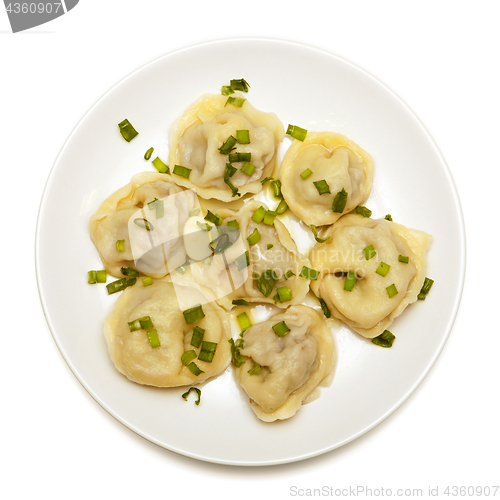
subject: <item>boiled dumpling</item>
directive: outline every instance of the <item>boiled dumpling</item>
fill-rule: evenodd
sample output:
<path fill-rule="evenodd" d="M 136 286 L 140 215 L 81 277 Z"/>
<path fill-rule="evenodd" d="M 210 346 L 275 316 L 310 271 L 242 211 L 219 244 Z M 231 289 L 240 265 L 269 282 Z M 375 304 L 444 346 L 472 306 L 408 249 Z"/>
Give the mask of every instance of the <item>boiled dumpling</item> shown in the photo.
<path fill-rule="evenodd" d="M 138 284 L 126 289 L 117 300 L 112 311 L 105 320 L 104 332 L 110 355 L 117 369 L 133 382 L 160 387 L 172 387 L 199 383 L 224 371 L 231 360 L 229 341 L 230 335 L 230 326 L 225 312 L 215 303 L 205 304 L 201 307 L 205 317 L 191 324 L 187 324 L 185 317 L 178 304 L 178 293 L 184 293 L 190 296 L 192 303 L 201 301 L 200 293 L 193 289 L 183 289 L 165 281 L 155 281 L 152 285 L 145 287 Z M 129 324 L 148 316 L 152 322 L 148 330 L 140 328 L 131 332 Z M 195 327 L 205 330 L 197 348 L 191 344 Z M 215 352 L 211 362 L 200 360 L 200 350 L 212 351 L 215 343 Z M 155 339 L 150 342 L 148 333 L 155 329 L 160 346 L 153 347 Z M 197 355 L 184 364 L 181 358 L 187 351 L 193 351 Z M 196 375 L 200 369 L 203 373 Z"/>
<path fill-rule="evenodd" d="M 329 132 L 309 132 L 303 142 L 295 140 L 287 151 L 280 167 L 279 177 L 282 183 L 282 195 L 293 213 L 307 224 L 319 226 L 332 224 L 344 214 L 352 210 L 367 199 L 372 189 L 373 163 L 371 156 L 352 141 L 340 134 Z M 308 170 L 312 172 L 308 175 Z"/>
<path fill-rule="evenodd" d="M 169 175 L 152 172 L 144 172 L 134 176 L 129 184 L 119 189 L 104 201 L 98 210 L 90 219 L 90 235 L 100 255 L 106 269 L 113 276 L 122 277 L 121 267 L 132 267 L 149 276 L 162 277 L 185 262 L 186 256 L 182 236 L 185 223 L 189 216 L 189 212 L 199 206 L 196 194 L 191 190 L 185 190 L 173 183 Z M 118 250 L 117 241 L 123 241 L 123 251 Z"/>
<path fill-rule="evenodd" d="M 367 338 L 373 338 L 381 334 L 404 309 L 416 300 L 425 278 L 426 254 L 431 238 L 428 234 L 382 219 L 373 219 L 354 214 L 350 214 L 343 217 L 326 231 L 323 237 L 330 237 L 326 242 L 318 244 L 313 248 L 310 255 L 312 266 L 320 272 L 319 278 L 310 284 L 313 292 L 325 301 L 334 316 L 346 323 L 355 331 Z"/>
<path fill-rule="evenodd" d="M 246 163 L 234 161 L 233 165 L 237 170 L 228 180 L 241 195 L 259 192 L 262 188 L 260 180 L 272 174 L 275 164 L 275 158 L 277 147 L 284 137 L 284 129 L 282 123 L 275 114 L 258 111 L 246 100 L 240 108 L 226 103 L 228 98 L 221 95 L 206 94 L 189 107 L 172 128 L 170 138 L 170 154 L 169 159 L 171 172 L 177 164 L 192 170 L 187 178 L 173 174 L 174 181 L 179 185 L 195 189 L 200 196 L 207 199 L 214 198 L 224 201 L 231 201 L 234 193 L 224 179 L 227 164 L 232 159 L 226 154 L 222 154 L 219 150 L 231 136 L 237 139 L 237 130 L 249 132 L 249 143 L 235 143 L 230 154 L 243 153 L 250 153 L 250 176 L 240 170 Z"/>
<path fill-rule="evenodd" d="M 334 363 L 334 351 L 332 335 L 324 319 L 314 309 L 300 305 L 290 307 L 285 311 L 251 327 L 244 332 L 243 339 L 244 346 L 238 351 L 245 363 L 235 369 L 236 380 L 243 388 L 250 398 L 251 406 L 256 415 L 262 420 L 268 422 L 292 417 L 317 386 L 328 379 L 332 372 Z M 277 331 L 281 335 L 289 329 L 283 336 L 279 336 L 272 327 L 282 322 L 286 325 Z"/>

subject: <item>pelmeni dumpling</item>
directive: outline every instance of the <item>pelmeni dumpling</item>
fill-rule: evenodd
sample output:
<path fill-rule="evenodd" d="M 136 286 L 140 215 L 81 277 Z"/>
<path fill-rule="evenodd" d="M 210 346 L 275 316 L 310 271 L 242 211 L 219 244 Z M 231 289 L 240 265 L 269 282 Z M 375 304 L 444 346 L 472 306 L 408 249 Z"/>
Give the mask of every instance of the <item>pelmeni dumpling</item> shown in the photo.
<path fill-rule="evenodd" d="M 224 179 L 226 165 L 230 160 L 228 154 L 222 154 L 219 150 L 231 135 L 236 139 L 238 130 L 248 130 L 250 143 L 246 144 L 235 143 L 233 153 L 251 153 L 249 163 L 255 167 L 251 175 L 241 172 L 244 162 L 233 162 L 237 170 L 228 181 L 243 195 L 247 193 L 257 193 L 262 189 L 261 180 L 273 172 L 277 147 L 284 137 L 284 129 L 282 123 L 275 114 L 258 111 L 246 100 L 240 108 L 226 103 L 228 98 L 221 95 L 206 94 L 189 107 L 173 126 L 170 135 L 170 152 L 169 161 L 172 172 L 175 165 L 180 165 L 190 169 L 189 179 L 173 174 L 174 181 L 179 185 L 195 189 L 200 196 L 206 199 L 214 198 L 224 201 L 231 201 L 234 193 Z"/>
<path fill-rule="evenodd" d="M 289 308 L 285 311 L 247 329 L 243 336 L 244 347 L 239 351 L 246 363 L 234 368 L 236 380 L 250 397 L 251 407 L 259 419 L 268 422 L 290 418 L 295 414 L 305 400 L 319 384 L 328 380 L 334 365 L 334 349 L 332 335 L 325 321 L 316 310 L 298 304 Z M 272 327 L 283 321 L 290 331 L 281 337 L 276 334 Z"/>
<path fill-rule="evenodd" d="M 406 307 L 415 301 L 425 279 L 426 253 L 432 237 L 421 231 L 414 230 L 384 219 L 373 219 L 354 214 L 350 214 L 343 217 L 326 231 L 323 237 L 330 237 L 326 242 L 318 244 L 313 248 L 310 255 L 312 266 L 320 272 L 318 279 L 310 284 L 314 293 L 325 301 L 334 316 L 346 323 L 355 331 L 367 338 L 373 338 L 381 334 Z M 348 279 L 351 279 L 352 291 L 345 290 L 349 287 Z"/>
<path fill-rule="evenodd" d="M 170 175 L 154 172 L 144 172 L 134 176 L 129 184 L 119 189 L 104 201 L 98 210 L 90 219 L 89 225 L 91 238 L 98 250 L 107 272 L 116 277 L 122 277 L 120 269 L 124 267 L 134 267 L 143 274 L 155 277 L 162 277 L 185 262 L 186 258 L 182 236 L 185 224 L 192 209 L 199 207 L 196 195 L 193 191 L 184 189 L 173 183 Z M 123 251 L 118 251 L 117 242 L 123 240 Z M 159 200 L 161 210 L 157 211 L 154 200 Z"/>
<path fill-rule="evenodd" d="M 180 290 L 180 287 L 165 281 L 155 281 L 152 285 L 145 287 L 138 284 L 126 289 L 117 300 L 112 311 L 105 320 L 104 331 L 110 355 L 117 369 L 133 382 L 160 387 L 170 387 L 195 384 L 222 373 L 227 367 L 231 359 L 229 341 L 230 335 L 230 326 L 226 313 L 215 303 L 206 304 L 202 306 L 204 317 L 193 324 L 187 324 L 183 312 L 179 309 L 177 293 L 185 293 L 191 297 L 192 302 L 201 302 L 202 298 L 195 289 Z M 204 328 L 203 341 L 217 344 L 213 360 L 209 362 L 194 358 L 186 366 L 180 358 L 185 352 L 194 350 L 198 357 L 204 348 L 203 342 L 198 349 L 191 344 L 194 327 Z M 128 323 L 149 315 L 161 346 L 152 347 L 146 330 L 140 329 L 131 332 Z M 203 372 L 197 376 L 188 367 L 190 363 L 195 363 L 196 367 Z"/>
<path fill-rule="evenodd" d="M 279 175 L 282 184 L 282 195 L 293 213 L 307 224 L 319 226 L 332 224 L 344 214 L 352 210 L 367 199 L 372 189 L 373 161 L 370 155 L 355 143 L 341 134 L 329 132 L 308 132 L 306 139 L 302 142 L 294 139 L 281 164 Z M 347 195 L 344 209 L 333 205 L 335 198 L 339 192 L 338 202 Z M 308 169 L 312 172 L 309 176 L 300 177 Z"/>

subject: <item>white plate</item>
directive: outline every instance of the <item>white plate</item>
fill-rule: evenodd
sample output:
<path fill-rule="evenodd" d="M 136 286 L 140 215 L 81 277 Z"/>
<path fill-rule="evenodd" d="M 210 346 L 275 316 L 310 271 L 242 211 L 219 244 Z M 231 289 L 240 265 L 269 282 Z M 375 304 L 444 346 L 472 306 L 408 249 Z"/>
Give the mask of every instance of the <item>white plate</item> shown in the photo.
<path fill-rule="evenodd" d="M 41 204 L 36 238 L 36 259 L 39 290 L 49 327 L 61 352 L 76 377 L 99 404 L 130 429 L 162 447 L 200 460 L 237 465 L 263 465 L 295 461 L 330 451 L 360 436 L 388 416 L 412 393 L 435 362 L 451 330 L 460 301 L 465 271 L 465 239 L 461 208 L 452 177 L 434 141 L 416 116 L 391 90 L 362 69 L 330 53 L 296 43 L 265 39 L 239 39 L 209 42 L 168 54 L 140 68 L 113 87 L 88 111 L 67 140 L 52 169 Z M 201 406 L 181 399 L 182 388 L 161 389 L 136 385 L 117 372 L 109 358 L 101 325 L 116 298 L 107 296 L 105 287 L 86 284 L 86 271 L 103 267 L 88 233 L 88 220 L 104 199 L 140 171 L 153 169 L 142 157 L 151 145 L 162 158 L 167 158 L 169 126 L 191 102 L 207 91 L 217 93 L 231 78 L 244 78 L 252 85 L 248 98 L 259 109 L 276 112 L 286 126 L 290 122 L 312 130 L 340 131 L 372 154 L 375 164 L 373 193 L 367 203 L 376 218 L 391 213 L 395 221 L 435 236 L 429 252 L 427 275 L 436 280 L 428 299 L 410 306 L 390 329 L 398 337 L 392 349 L 381 349 L 344 328 L 335 334 L 339 361 L 331 388 L 323 389 L 320 399 L 303 407 L 292 419 L 270 424 L 259 421 L 254 415 L 243 392 L 235 384 L 231 370 L 203 386 Z M 129 144 L 117 133 L 117 124 L 127 117 L 141 134 Z"/>

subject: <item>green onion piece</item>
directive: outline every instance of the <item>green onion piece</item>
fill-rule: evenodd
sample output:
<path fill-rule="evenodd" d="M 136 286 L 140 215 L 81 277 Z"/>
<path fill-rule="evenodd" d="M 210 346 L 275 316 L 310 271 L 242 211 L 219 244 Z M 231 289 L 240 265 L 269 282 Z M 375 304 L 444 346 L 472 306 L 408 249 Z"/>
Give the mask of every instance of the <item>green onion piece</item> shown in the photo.
<path fill-rule="evenodd" d="M 117 280 L 106 285 L 107 290 L 109 295 L 116 293 L 123 290 L 128 286 L 126 277 L 121 279 Z"/>
<path fill-rule="evenodd" d="M 155 198 L 152 202 L 148 203 L 148 208 L 151 210 L 155 210 L 155 215 L 156 219 L 158 219 L 163 218 L 164 214 L 164 204 L 163 200 L 159 200 Z"/>
<path fill-rule="evenodd" d="M 238 271 L 240 271 L 244 269 L 250 265 L 249 252 L 250 251 L 246 251 L 246 252 L 235 259 L 235 263 L 237 267 Z"/>
<path fill-rule="evenodd" d="M 119 252 L 124 252 L 124 244 L 125 240 L 117 240 L 116 243 L 116 250 Z"/>
<path fill-rule="evenodd" d="M 301 178 L 305 180 L 306 179 L 311 175 L 314 173 L 308 168 L 309 169 L 304 170 L 300 175 Z"/>
<path fill-rule="evenodd" d="M 271 188 L 273 192 L 274 197 L 279 198 L 283 198 L 283 196 L 281 190 L 281 186 L 282 184 L 280 180 L 273 180 L 271 183 Z"/>
<path fill-rule="evenodd" d="M 183 312 L 186 324 L 191 324 L 196 322 L 200 320 L 204 317 L 205 317 L 205 313 L 203 311 L 202 306 L 203 305 L 199 304 Z"/>
<path fill-rule="evenodd" d="M 254 245 L 260 241 L 261 237 L 261 236 L 257 228 L 255 228 L 251 235 L 247 237 L 247 240 L 250 245 Z"/>
<path fill-rule="evenodd" d="M 163 162 L 159 157 L 156 157 L 152 162 L 153 166 L 157 169 L 159 173 L 164 173 L 168 174 L 169 173 L 169 169 L 168 165 Z"/>
<path fill-rule="evenodd" d="M 132 286 L 136 284 L 137 278 L 130 278 L 132 279 L 127 279 L 126 282 L 126 287 Z"/>
<path fill-rule="evenodd" d="M 263 186 L 266 182 L 267 182 L 271 180 L 273 180 L 273 178 L 271 177 L 268 177 L 264 178 L 264 179 L 260 181 Z"/>
<path fill-rule="evenodd" d="M 147 219 L 143 218 L 136 218 L 135 220 L 134 218 L 134 223 L 140 227 L 145 229 L 148 231 L 154 230 L 154 228 L 152 224 Z"/>
<path fill-rule="evenodd" d="M 291 331 L 286 324 L 285 321 L 281 321 L 272 327 L 275 333 L 278 337 L 282 337 L 289 333 Z"/>
<path fill-rule="evenodd" d="M 244 79 L 233 79 L 231 80 L 230 81 L 230 86 L 232 90 L 239 91 L 248 92 L 250 86 L 246 80 Z"/>
<path fill-rule="evenodd" d="M 235 346 L 238 350 L 239 349 L 244 347 L 244 339 L 240 338 L 235 342 Z"/>
<path fill-rule="evenodd" d="M 139 318 L 130 322 L 128 322 L 130 332 L 141 330 L 142 328 Z"/>
<path fill-rule="evenodd" d="M 232 220 L 227 222 L 227 226 L 232 227 L 236 229 L 239 229 L 239 224 L 237 220 Z"/>
<path fill-rule="evenodd" d="M 256 223 L 261 223 L 264 218 L 267 212 L 267 210 L 262 206 L 260 206 L 257 210 L 251 217 Z"/>
<path fill-rule="evenodd" d="M 213 214 L 209 209 L 204 219 L 218 226 L 222 225 L 223 220 L 219 215 L 215 214 Z"/>
<path fill-rule="evenodd" d="M 313 233 L 315 239 L 317 243 L 322 243 L 330 239 L 330 235 L 326 238 L 319 238 L 318 235 L 316 228 L 314 225 L 310 225 L 309 227 L 310 227 Z"/>
<path fill-rule="evenodd" d="M 189 179 L 192 169 L 179 165 L 175 165 L 174 167 L 173 174 Z"/>
<path fill-rule="evenodd" d="M 307 134 L 307 130 L 297 126 L 289 124 L 287 128 L 286 134 L 302 142 L 305 140 Z"/>
<path fill-rule="evenodd" d="M 231 347 L 232 362 L 237 368 L 241 366 L 245 363 L 245 359 L 243 357 L 240 353 L 240 351 L 237 347 L 233 339 L 232 338 L 227 341 L 230 343 Z"/>
<path fill-rule="evenodd" d="M 285 213 L 288 209 L 288 206 L 284 199 L 282 199 L 276 209 L 275 212 L 277 215 L 281 215 Z"/>
<path fill-rule="evenodd" d="M 106 283 L 107 278 L 107 274 L 106 270 L 98 270 L 100 271 L 96 271 L 96 277 L 97 283 Z"/>
<path fill-rule="evenodd" d="M 253 172 L 254 172 L 256 167 L 250 163 L 246 161 L 241 169 L 242 172 L 249 176 L 252 176 Z"/>
<path fill-rule="evenodd" d="M 374 249 L 373 245 L 370 244 L 370 245 L 366 247 L 363 249 L 363 253 L 365 257 L 366 260 L 370 260 L 372 258 L 376 255 L 376 251 Z"/>
<path fill-rule="evenodd" d="M 184 264 L 176 268 L 175 270 L 182 275 L 184 275 L 188 269 L 189 267 L 189 261 L 186 261 Z"/>
<path fill-rule="evenodd" d="M 324 179 L 322 180 L 313 182 L 317 190 L 320 195 L 325 194 L 331 194 L 331 192 L 328 183 Z"/>
<path fill-rule="evenodd" d="M 229 86 L 222 86 L 221 90 L 221 94 L 225 96 L 226 96 L 230 95 L 234 93 L 234 90 Z"/>
<path fill-rule="evenodd" d="M 279 297 L 280 302 L 284 302 L 289 301 L 292 299 L 292 294 L 291 290 L 287 287 L 283 286 L 276 289 Z"/>
<path fill-rule="evenodd" d="M 294 274 L 291 270 L 288 270 L 288 272 L 287 270 L 285 274 L 284 272 L 284 276 L 285 280 L 288 280 L 291 276 L 295 276 L 295 272 Z"/>
<path fill-rule="evenodd" d="M 202 342 L 204 335 L 205 331 L 206 330 L 198 326 L 194 326 L 192 338 L 190 344 L 196 348 L 199 348 Z"/>
<path fill-rule="evenodd" d="M 158 336 L 156 328 L 147 332 L 147 335 L 152 348 L 155 348 L 161 346 Z"/>
<path fill-rule="evenodd" d="M 303 267 L 299 275 L 301 277 L 307 279 L 313 280 L 317 280 L 319 273 L 317 270 L 309 268 L 310 267 L 304 266 Z"/>
<path fill-rule="evenodd" d="M 233 306 L 234 305 L 249 306 L 250 304 L 249 302 L 244 299 L 236 299 L 232 301 Z"/>
<path fill-rule="evenodd" d="M 272 226 L 277 215 L 277 214 L 271 211 L 267 211 L 267 212 L 263 220 L 264 224 Z"/>
<path fill-rule="evenodd" d="M 394 283 L 386 288 L 389 298 L 391 298 L 397 294 L 398 294 L 398 292 Z"/>
<path fill-rule="evenodd" d="M 358 204 L 355 209 L 355 213 L 361 215 L 366 218 L 367 218 L 371 217 L 372 213 L 372 211 L 367 208 L 363 206 L 359 206 Z"/>
<path fill-rule="evenodd" d="M 232 193 L 232 197 L 239 196 L 241 196 L 237 188 L 233 185 L 229 179 L 229 178 L 238 170 L 229 163 L 227 163 L 225 172 L 224 177 L 224 181 L 229 188 L 231 189 Z"/>
<path fill-rule="evenodd" d="M 268 250 L 274 247 L 274 245 L 272 244 L 267 244 L 267 248 Z"/>
<path fill-rule="evenodd" d="M 235 149 L 235 144 L 237 143 L 237 139 L 233 136 L 232 135 L 228 137 L 228 138 L 222 145 L 219 149 L 220 154 L 224 155 L 228 155 L 229 153 Z"/>
<path fill-rule="evenodd" d="M 198 221 L 196 221 L 196 223 L 201 230 L 209 232 L 213 226 L 207 223 L 202 223 Z"/>
<path fill-rule="evenodd" d="M 187 401 L 188 399 L 188 397 L 192 390 L 194 390 L 195 391 L 197 395 L 197 399 L 195 402 L 196 406 L 200 404 L 201 396 L 201 390 L 198 388 L 194 387 L 190 387 L 189 390 L 181 395 L 184 400 Z"/>
<path fill-rule="evenodd" d="M 332 211 L 336 213 L 341 213 L 344 211 L 346 204 L 348 195 L 344 188 L 342 188 L 342 190 L 336 194 L 332 204 Z"/>
<path fill-rule="evenodd" d="M 409 262 L 409 257 L 407 256 L 399 255 L 398 257 L 398 261 L 402 263 L 408 264 Z"/>
<path fill-rule="evenodd" d="M 153 151 L 154 153 L 154 148 L 152 147 L 148 149 L 144 155 L 144 159 L 147 160 L 149 160 L 151 158 Z"/>
<path fill-rule="evenodd" d="M 154 326 L 150 316 L 145 316 L 138 319 L 141 325 L 141 328 L 144 329 L 154 328 Z"/>
<path fill-rule="evenodd" d="M 249 130 L 237 130 L 236 132 L 237 138 L 237 142 L 241 144 L 248 144 L 250 143 Z"/>
<path fill-rule="evenodd" d="M 252 326 L 252 324 L 246 312 L 244 312 L 236 316 L 240 327 L 241 329 L 241 333 L 245 332 L 246 330 Z"/>
<path fill-rule="evenodd" d="M 199 215 L 199 214 L 201 210 L 198 208 L 196 209 L 194 209 L 188 212 L 188 217 L 191 217 Z"/>
<path fill-rule="evenodd" d="M 331 316 L 331 312 L 326 303 L 323 299 L 320 298 L 319 301 L 321 308 L 323 313 L 326 318 L 330 318 Z"/>
<path fill-rule="evenodd" d="M 150 277 L 146 277 L 142 279 L 143 285 L 144 286 L 148 286 L 153 284 L 153 279 Z"/>
<path fill-rule="evenodd" d="M 393 221 L 391 214 L 387 214 L 384 218 L 384 219 L 389 221 Z"/>
<path fill-rule="evenodd" d="M 239 152 L 235 152 L 237 153 L 233 153 L 229 154 L 229 160 L 231 163 L 240 162 L 250 162 L 251 160 L 251 153 Z"/>
<path fill-rule="evenodd" d="M 89 271 L 88 272 L 88 283 L 91 284 L 96 284 L 97 282 L 97 271 L 93 270 Z"/>
<path fill-rule="evenodd" d="M 138 135 L 138 133 L 129 121 L 130 120 L 126 119 L 124 120 L 118 124 L 120 133 L 127 142 L 129 142 L 133 139 Z"/>
<path fill-rule="evenodd" d="M 139 272 L 136 270 L 132 268 L 128 267 L 122 267 L 121 270 L 122 275 L 126 276 L 135 277 L 139 277 Z"/>
<path fill-rule="evenodd" d="M 225 180 L 230 178 L 231 177 L 236 173 L 237 169 L 237 168 L 232 166 L 231 163 L 226 163 L 226 169 L 224 177 Z"/>
<path fill-rule="evenodd" d="M 252 376 L 255 375 L 259 375 L 261 372 L 261 367 L 259 364 L 255 363 L 254 363 L 253 367 L 249 370 L 248 371 L 247 373 Z"/>
<path fill-rule="evenodd" d="M 275 284 L 278 280 L 277 276 L 273 270 L 268 269 L 262 273 L 256 281 L 257 287 L 265 297 L 269 297 L 273 289 Z"/>
<path fill-rule="evenodd" d="M 429 292 L 434 282 L 435 281 L 426 277 L 424 281 L 424 283 L 418 296 L 418 300 L 425 300 L 427 295 Z"/>
<path fill-rule="evenodd" d="M 357 279 L 357 275 L 356 273 L 352 271 L 348 271 L 346 279 L 344 285 L 344 290 L 351 292 L 353 289 Z"/>
<path fill-rule="evenodd" d="M 199 374 L 206 373 L 200 369 L 194 362 L 191 362 L 187 367 L 191 372 L 193 374 L 196 376 L 197 376 L 201 375 Z"/>
<path fill-rule="evenodd" d="M 188 350 L 190 351 L 185 351 L 181 356 L 181 360 L 184 365 L 186 366 L 198 356 L 194 350 Z"/>
<path fill-rule="evenodd" d="M 246 99 L 242 98 L 234 97 L 228 97 L 228 98 L 224 106 L 225 107 L 229 104 L 233 105 L 236 107 L 242 107 Z"/>
<path fill-rule="evenodd" d="M 201 348 L 198 358 L 201 361 L 211 363 L 214 357 L 218 344 L 213 342 L 202 341 Z"/>
<path fill-rule="evenodd" d="M 384 332 L 378 336 L 372 339 L 371 340 L 372 343 L 379 346 L 385 348 L 391 348 L 396 337 L 389 331 L 388 330 L 384 330 Z"/>
<path fill-rule="evenodd" d="M 385 277 L 389 271 L 391 267 L 391 266 L 385 263 L 386 262 L 381 262 L 375 272 L 383 277 Z"/>
<path fill-rule="evenodd" d="M 234 244 L 230 241 L 229 235 L 226 233 L 222 233 L 221 235 L 212 241 L 209 245 L 210 250 L 215 254 L 219 254 L 224 252 L 228 248 Z M 214 249 L 214 245 L 215 243 L 215 247 Z"/>

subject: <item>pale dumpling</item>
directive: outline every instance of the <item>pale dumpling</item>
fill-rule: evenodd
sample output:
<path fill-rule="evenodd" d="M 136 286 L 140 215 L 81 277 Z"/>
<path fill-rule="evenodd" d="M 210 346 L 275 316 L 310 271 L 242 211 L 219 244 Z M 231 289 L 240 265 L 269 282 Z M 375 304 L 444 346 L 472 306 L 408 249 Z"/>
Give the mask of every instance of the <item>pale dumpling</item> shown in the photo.
<path fill-rule="evenodd" d="M 112 311 L 105 319 L 104 332 L 111 358 L 118 370 L 132 381 L 141 384 L 162 387 L 170 387 L 195 384 L 222 373 L 228 366 L 231 358 L 229 341 L 230 335 L 230 326 L 226 313 L 215 303 L 206 304 L 202 306 L 204 317 L 192 324 L 187 324 L 183 313 L 179 308 L 177 296 L 181 287 L 166 281 L 155 281 L 152 285 L 145 287 L 138 284 L 126 289 L 117 300 Z M 198 357 L 204 344 L 197 348 L 191 345 L 194 327 L 204 328 L 203 341 L 217 344 L 212 362 L 203 361 L 194 357 L 186 366 L 180 358 L 185 352 L 194 350 Z M 140 329 L 131 332 L 128 323 L 149 315 L 161 345 L 153 348 L 146 330 Z M 183 291 L 191 297 L 192 302 L 201 302 L 202 298 L 196 290 L 188 289 Z M 188 367 L 189 363 L 194 363 L 203 373 L 196 375 Z"/>
<path fill-rule="evenodd" d="M 251 407 L 259 419 L 268 422 L 290 418 L 295 414 L 305 400 L 317 386 L 328 381 L 334 366 L 334 348 L 332 335 L 325 320 L 314 309 L 297 304 L 265 321 L 252 326 L 243 333 L 243 347 L 239 351 L 246 363 L 234 368 L 236 380 L 250 397 Z M 278 336 L 272 327 L 283 321 L 290 331 L 282 336 Z"/>
<path fill-rule="evenodd" d="M 191 190 L 185 190 L 174 183 L 169 175 L 155 172 L 144 172 L 134 176 L 129 184 L 119 189 L 104 201 L 98 210 L 90 219 L 89 227 L 91 237 L 109 274 L 122 278 L 121 267 L 133 267 L 143 274 L 155 277 L 162 277 L 185 262 L 186 256 L 182 237 L 184 226 L 191 210 L 199 206 L 196 194 Z M 123 251 L 118 251 L 117 242 L 123 240 Z M 156 211 L 155 199 L 161 204 L 161 211 Z"/>
<path fill-rule="evenodd" d="M 262 188 L 260 181 L 267 176 L 271 176 L 274 168 L 277 147 L 284 137 L 284 129 L 282 123 L 275 114 L 256 110 L 247 100 L 239 107 L 227 103 L 228 98 L 222 95 L 206 94 L 189 107 L 172 127 L 170 137 L 170 153 L 169 160 L 171 172 L 177 164 L 190 169 L 189 179 L 173 174 L 174 181 L 180 185 L 195 189 L 200 196 L 206 199 L 215 198 L 226 202 L 233 199 L 233 192 L 224 179 L 227 164 L 230 160 L 228 154 L 222 154 L 219 150 L 231 135 L 236 139 L 238 130 L 248 130 L 250 143 L 246 144 L 235 143 L 233 153 L 251 153 L 249 163 L 255 167 L 250 176 L 240 170 L 245 162 L 234 162 L 233 166 L 238 170 L 228 180 L 238 191 L 240 195 L 259 192 Z"/>
<path fill-rule="evenodd" d="M 321 273 L 317 280 L 311 283 L 311 288 L 316 295 L 324 300 L 334 316 L 347 324 L 356 332 L 367 338 L 374 338 L 381 334 L 408 305 L 415 302 L 425 279 L 426 253 L 432 237 L 424 232 L 407 228 L 399 224 L 382 219 L 373 219 L 354 214 L 344 216 L 326 231 L 323 237 L 329 237 L 328 241 L 315 245 L 310 254 L 312 266 Z M 345 290 L 350 287 L 346 282 L 349 272 L 357 274 L 351 274 L 352 291 Z"/>
<path fill-rule="evenodd" d="M 370 155 L 355 143 L 341 134 L 329 132 L 308 132 L 305 141 L 294 140 L 287 152 L 281 164 L 279 175 L 282 185 L 281 189 L 285 200 L 292 212 L 307 224 L 316 226 L 331 225 L 344 214 L 349 212 L 366 200 L 372 190 L 373 161 Z M 338 212 L 339 207 L 333 207 L 333 203 L 338 192 L 347 197 L 344 208 Z M 313 173 L 309 175 L 303 174 L 309 169 Z M 315 183 L 316 182 L 321 190 L 321 195 Z"/>

